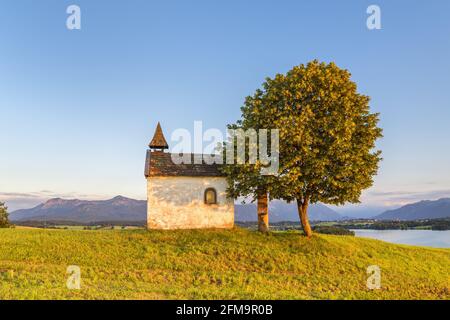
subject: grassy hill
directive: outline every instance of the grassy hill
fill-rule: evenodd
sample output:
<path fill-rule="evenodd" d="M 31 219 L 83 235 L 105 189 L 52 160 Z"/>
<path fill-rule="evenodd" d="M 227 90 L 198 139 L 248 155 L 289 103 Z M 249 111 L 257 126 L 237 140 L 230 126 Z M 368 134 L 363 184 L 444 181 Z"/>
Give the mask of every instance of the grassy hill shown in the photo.
<path fill-rule="evenodd" d="M 0 299 L 110 299 L 114 298 L 135 299 L 165 299 L 169 298 L 206 299 L 408 299 L 450 299 L 449 269 L 450 261 L 450 249 L 432 249 L 395 245 L 373 240 L 344 236 L 315 235 L 311 240 L 300 237 L 297 232 L 283 232 L 264 235 L 241 229 L 221 231 L 167 231 L 123 230 L 90 231 L 76 230 L 52 230 L 18 228 L 14 229 L 0 229 Z M 369 291 L 366 287 L 366 268 L 370 265 L 380 265 L 382 272 L 382 290 Z M 82 289 L 78 291 L 66 289 L 67 265 L 79 265 L 82 273 Z"/>

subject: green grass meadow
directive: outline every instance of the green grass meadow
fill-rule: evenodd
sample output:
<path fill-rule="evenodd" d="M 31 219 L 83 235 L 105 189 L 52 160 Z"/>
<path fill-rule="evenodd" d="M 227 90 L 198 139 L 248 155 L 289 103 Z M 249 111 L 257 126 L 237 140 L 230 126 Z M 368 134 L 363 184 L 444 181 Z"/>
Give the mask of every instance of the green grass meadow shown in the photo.
<path fill-rule="evenodd" d="M 450 299 L 450 250 L 396 245 L 374 240 L 345 236 L 317 235 L 308 240 L 296 232 L 275 232 L 265 235 L 239 228 L 231 230 L 148 231 L 144 230 L 57 230 L 22 228 L 0 229 L 0 299 Z M 65 286 L 68 276 L 66 272 L 68 265 L 78 265 L 81 269 L 82 282 L 80 290 L 70 290 Z M 368 290 L 366 284 L 368 276 L 366 272 L 368 265 L 378 265 L 381 269 L 381 290 Z"/>

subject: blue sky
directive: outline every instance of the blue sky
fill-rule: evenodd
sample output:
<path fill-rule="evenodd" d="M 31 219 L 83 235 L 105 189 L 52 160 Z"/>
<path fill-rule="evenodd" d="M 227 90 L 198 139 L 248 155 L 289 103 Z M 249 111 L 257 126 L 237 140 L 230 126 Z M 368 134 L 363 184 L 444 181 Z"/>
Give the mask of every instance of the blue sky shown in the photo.
<path fill-rule="evenodd" d="M 121 195 L 145 200 L 145 182 L 143 170 L 146 147 L 159 120 L 167 137 L 177 128 L 193 129 L 194 120 L 202 120 L 204 128 L 222 128 L 240 118 L 240 108 L 246 96 L 253 93 L 266 78 L 313 59 L 336 62 L 340 67 L 350 70 L 361 92 L 370 96 L 372 110 L 380 113 L 385 136 L 379 144 L 384 159 L 374 187 L 364 193 L 362 206 L 344 208 L 345 212 L 368 212 L 419 200 L 450 196 L 450 48 L 450 1 L 445 1 L 186 1 L 86 1 L 82 0 L 2 1 L 0 12 L 0 148 L 0 199 L 6 200 L 12 209 L 27 207 L 54 196 L 98 199 Z M 371 30 L 366 28 L 367 6 L 377 4 L 381 8 L 382 30 Z M 71 3 L 81 7 L 81 30 L 68 30 L 66 9 Z"/>

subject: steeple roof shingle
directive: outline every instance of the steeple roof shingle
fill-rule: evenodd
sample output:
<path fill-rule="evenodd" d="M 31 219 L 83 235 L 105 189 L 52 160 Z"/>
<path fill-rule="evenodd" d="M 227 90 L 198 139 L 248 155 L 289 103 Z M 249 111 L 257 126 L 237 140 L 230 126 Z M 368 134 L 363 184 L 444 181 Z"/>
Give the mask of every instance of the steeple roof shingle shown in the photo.
<path fill-rule="evenodd" d="M 164 136 L 160 123 L 158 122 L 154 135 L 149 145 L 150 149 L 168 149 L 169 147 L 167 142 Z"/>

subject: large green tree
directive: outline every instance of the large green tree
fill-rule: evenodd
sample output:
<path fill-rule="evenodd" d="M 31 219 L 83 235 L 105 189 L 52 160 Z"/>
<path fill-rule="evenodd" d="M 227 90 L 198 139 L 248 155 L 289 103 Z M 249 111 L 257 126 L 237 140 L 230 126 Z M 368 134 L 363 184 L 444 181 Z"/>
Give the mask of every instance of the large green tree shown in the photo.
<path fill-rule="evenodd" d="M 273 79 L 267 78 L 262 87 L 252 96 L 247 98 L 242 110 L 242 119 L 241 123 L 242 127 L 273 128 L 279 129 L 280 148 L 279 171 L 277 176 L 271 180 L 268 188 L 271 198 L 279 198 L 289 201 L 296 201 L 300 219 L 305 235 L 310 237 L 312 233 L 308 217 L 308 206 L 312 203 L 320 202 L 328 204 L 341 205 L 345 203 L 358 203 L 362 191 L 373 184 L 373 176 L 377 173 L 381 152 L 375 150 L 376 140 L 382 136 L 382 130 L 377 126 L 378 114 L 370 112 L 369 103 L 370 97 L 357 93 L 357 86 L 351 79 L 351 74 L 346 70 L 341 69 L 333 63 L 325 64 L 315 60 L 305 65 L 298 65 L 285 74 L 278 74 Z M 258 183 L 258 179 L 252 179 L 251 183 Z"/>
<path fill-rule="evenodd" d="M 0 228 L 5 228 L 10 227 L 9 217 L 8 213 L 7 208 L 3 202 L 0 202 Z"/>

